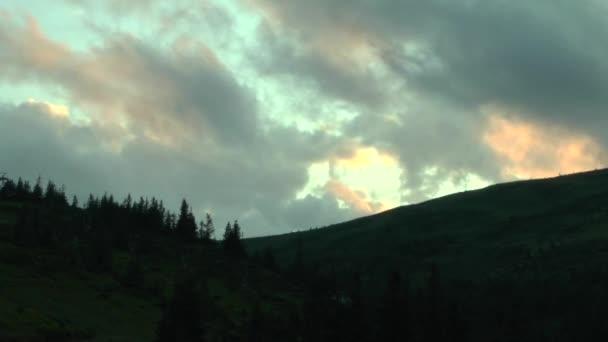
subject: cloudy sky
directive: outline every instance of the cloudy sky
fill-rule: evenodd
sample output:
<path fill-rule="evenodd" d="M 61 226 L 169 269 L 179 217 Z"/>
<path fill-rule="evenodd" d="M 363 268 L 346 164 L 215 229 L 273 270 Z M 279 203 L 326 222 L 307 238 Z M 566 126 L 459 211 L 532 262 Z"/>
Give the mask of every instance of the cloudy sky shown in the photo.
<path fill-rule="evenodd" d="M 447 194 L 507 180 L 539 178 L 606 166 L 608 139 L 608 4 L 602 0 L 304 0 L 57 0 L 1 0 L 0 5 L 0 170 L 13 177 L 54 179 L 79 196 L 107 191 L 116 195 L 158 196 L 174 209 L 183 196 L 190 200 L 198 217 L 210 211 L 219 223 L 238 218 L 248 236 L 279 233 L 332 223 Z"/>

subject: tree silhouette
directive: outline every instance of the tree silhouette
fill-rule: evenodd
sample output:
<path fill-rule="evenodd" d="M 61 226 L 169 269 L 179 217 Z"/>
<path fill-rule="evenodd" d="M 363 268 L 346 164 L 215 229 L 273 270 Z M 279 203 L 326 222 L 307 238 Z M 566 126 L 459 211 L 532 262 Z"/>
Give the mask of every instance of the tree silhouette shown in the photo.
<path fill-rule="evenodd" d="M 7 179 L 6 179 L 3 184 L 2 188 L 0 190 L 0 197 L 4 199 L 10 199 L 14 197 L 16 192 L 16 185 L 13 180 Z"/>
<path fill-rule="evenodd" d="M 270 246 L 265 248 L 262 255 L 261 260 L 262 265 L 270 270 L 277 271 L 278 269 L 275 256 L 272 247 L 271 248 Z"/>
<path fill-rule="evenodd" d="M 185 279 L 177 281 L 174 287 L 173 294 L 165 309 L 157 330 L 157 342 L 190 342 L 205 341 L 205 331 L 202 307 L 201 293 L 194 278 L 189 277 Z"/>
<path fill-rule="evenodd" d="M 215 229 L 212 217 L 209 213 L 208 214 L 207 212 L 205 222 L 201 221 L 199 235 L 201 240 L 205 242 L 210 242 L 214 239 Z"/>
<path fill-rule="evenodd" d="M 239 223 L 235 219 L 234 224 L 227 223 L 225 230 L 223 238 L 222 245 L 225 251 L 234 256 L 238 256 L 240 257 L 245 255 L 245 250 L 241 240 L 242 236 L 242 232 Z"/>
<path fill-rule="evenodd" d="M 186 200 L 184 198 L 181 205 L 179 216 L 177 221 L 175 230 L 178 235 L 182 238 L 187 241 L 192 241 L 196 240 L 197 236 L 197 227 L 195 218 Z"/>
<path fill-rule="evenodd" d="M 40 175 L 37 179 L 35 184 L 33 188 L 32 195 L 33 199 L 38 201 L 41 200 L 42 200 L 43 196 L 42 181 Z"/>
<path fill-rule="evenodd" d="M 410 336 L 409 307 L 409 295 L 408 286 L 403 284 L 400 272 L 394 271 L 389 274 L 388 284 L 382 305 L 382 310 L 381 325 L 384 336 L 384 340 L 389 341 L 405 341 L 409 340 Z"/>
<path fill-rule="evenodd" d="M 263 313 L 258 302 L 253 305 L 253 309 L 251 311 L 248 324 L 247 339 L 248 342 L 260 342 L 264 341 L 264 328 L 263 323 L 264 325 L 265 320 L 263 316 Z"/>

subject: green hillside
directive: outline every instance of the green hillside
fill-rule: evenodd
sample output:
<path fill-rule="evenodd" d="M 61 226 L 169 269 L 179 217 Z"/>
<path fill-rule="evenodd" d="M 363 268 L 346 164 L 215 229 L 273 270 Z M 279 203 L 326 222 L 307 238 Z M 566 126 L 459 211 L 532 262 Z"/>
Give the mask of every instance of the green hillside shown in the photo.
<path fill-rule="evenodd" d="M 338 270 L 362 272 L 371 286 L 383 279 L 388 269 L 398 269 L 420 280 L 428 271 L 432 262 L 437 263 L 445 276 L 456 279 L 470 280 L 516 273 L 521 275 L 541 269 L 543 273 L 565 273 L 592 265 L 608 265 L 608 169 L 547 179 L 515 182 L 495 185 L 479 190 L 455 194 L 418 204 L 401 207 L 375 215 L 314 230 L 245 240 L 249 249 L 253 253 L 271 247 L 284 265 L 289 265 L 299 252 L 306 261 L 334 265 Z"/>
<path fill-rule="evenodd" d="M 204 237 L 185 201 L 178 216 L 163 209 L 162 201 L 126 198 L 121 204 L 108 195 L 90 198 L 84 206 L 69 205 L 62 192 L 49 185 L 44 194 L 23 182 L 7 183 L 0 189 L 0 341 L 153 341 L 157 335 L 160 341 L 298 341 L 302 342 L 377 341 L 461 342 L 466 341 L 599 341 L 608 338 L 608 223 L 608 169 L 548 179 L 507 183 L 445 197 L 324 228 L 289 234 L 244 240 L 249 256 L 243 253 L 237 222 L 230 228 L 237 240 L 225 238 L 221 243 Z"/>
<path fill-rule="evenodd" d="M 111 260 L 105 269 L 89 268 L 84 257 L 96 245 L 86 245 L 86 238 L 67 240 L 55 238 L 52 244 L 44 245 L 36 243 L 15 243 L 13 236 L 24 206 L 35 208 L 26 216 L 34 216 L 34 210 L 39 210 L 40 226 L 49 225 L 57 235 L 71 227 L 85 212 L 80 209 L 45 208 L 45 203 L 17 200 L 0 200 L 0 341 L 150 341 L 154 340 L 163 309 L 171 298 L 173 285 L 184 274 L 192 274 L 205 289 L 204 313 L 207 341 L 242 340 L 246 334 L 252 310 L 259 307 L 264 317 L 273 324 L 271 333 L 278 335 L 285 334 L 286 312 L 296 312 L 301 296 L 299 290 L 280 276 L 244 259 L 227 256 L 217 244 L 186 243 L 167 236 L 163 237 L 152 235 L 146 243 L 147 249 L 136 253 L 118 246 L 107 246 Z M 139 270 L 135 276 L 131 269 L 135 261 Z"/>

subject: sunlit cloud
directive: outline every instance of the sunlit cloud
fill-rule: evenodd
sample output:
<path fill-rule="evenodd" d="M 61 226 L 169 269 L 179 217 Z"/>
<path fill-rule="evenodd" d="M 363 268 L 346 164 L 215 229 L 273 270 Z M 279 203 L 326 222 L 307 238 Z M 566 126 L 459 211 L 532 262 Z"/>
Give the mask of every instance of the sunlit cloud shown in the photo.
<path fill-rule="evenodd" d="M 332 194 L 340 201 L 356 212 L 361 215 L 367 215 L 379 212 L 386 208 L 384 204 L 380 202 L 371 200 L 367 192 L 362 189 L 353 189 L 346 184 L 336 179 L 330 179 L 325 186 L 325 190 Z"/>
<path fill-rule="evenodd" d="M 256 235 L 306 223 L 312 215 L 320 225 L 510 179 L 544 177 L 600 167 L 605 164 L 606 125 L 604 89 L 608 83 L 605 46 L 587 32 L 602 32 L 606 20 L 595 7 L 568 3 L 554 10 L 569 14 L 557 25 L 543 2 L 418 1 L 182 0 L 167 3 L 159 0 L 120 1 L 64 0 L 49 8 L 43 2 L 8 0 L 0 5 L 0 103 L 4 129 L 5 163 L 23 175 L 33 168 L 51 170 L 60 158 L 73 163 L 80 190 L 100 178 L 98 189 L 111 190 L 114 183 L 134 191 L 144 189 L 178 203 L 181 197 L 191 197 L 194 207 L 243 218 L 256 227 Z M 43 167 L 38 164 L 51 153 L 27 161 L 18 148 L 20 142 L 26 151 L 43 151 L 57 139 L 56 155 Z M 34 125 L 49 141 L 27 147 L 16 132 Z M 83 162 L 85 156 L 111 167 L 108 173 L 97 172 Z M 501 108 L 478 110 L 486 103 L 499 103 Z M 487 22 L 501 29 L 487 32 Z"/>
<path fill-rule="evenodd" d="M 355 150 L 354 156 L 347 158 L 340 158 L 335 161 L 335 166 L 350 169 L 359 169 L 374 165 L 379 165 L 383 167 L 393 167 L 398 164 L 398 160 L 393 156 L 387 153 L 382 152 L 375 148 L 371 147 L 362 147 Z"/>
<path fill-rule="evenodd" d="M 32 98 L 28 98 L 26 102 L 31 105 L 38 105 L 44 107 L 46 107 L 46 111 L 52 116 L 60 118 L 64 118 L 66 119 L 70 117 L 70 113 L 69 108 L 65 105 L 58 104 L 54 104 L 37 100 Z"/>
<path fill-rule="evenodd" d="M 603 155 L 601 146 L 591 137 L 581 133 L 571 132 L 560 128 L 543 126 L 514 117 L 509 117 L 495 113 L 491 113 L 488 118 L 487 130 L 484 134 L 484 140 L 492 150 L 502 161 L 502 171 L 505 177 L 528 178 L 539 178 L 556 176 L 562 174 L 590 170 L 603 166 Z"/>

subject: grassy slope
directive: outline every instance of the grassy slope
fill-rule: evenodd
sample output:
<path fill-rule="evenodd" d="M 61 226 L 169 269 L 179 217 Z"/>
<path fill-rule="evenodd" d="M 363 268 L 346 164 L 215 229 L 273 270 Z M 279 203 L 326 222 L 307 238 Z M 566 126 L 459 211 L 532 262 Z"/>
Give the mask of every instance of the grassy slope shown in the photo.
<path fill-rule="evenodd" d="M 148 298 L 138 298 L 127 291 L 109 275 L 100 275 L 76 272 L 61 269 L 64 264 L 52 255 L 20 249 L 8 244 L 0 244 L 0 269 L 3 279 L 0 283 L 0 329 L 4 335 L 25 337 L 46 334 L 68 330 L 77 332 L 82 337 L 94 335 L 100 340 L 127 341 L 152 339 L 156 322 L 160 316 L 160 308 Z"/>
<path fill-rule="evenodd" d="M 41 336 L 70 332 L 77 339 L 97 341 L 152 341 L 161 313 L 160 298 L 150 293 L 149 288 L 154 288 L 166 298 L 179 265 L 176 261 L 161 257 L 148 256 L 143 262 L 145 271 L 143 287 L 148 289 L 136 291 L 126 288 L 117 280 L 128 264 L 129 256 L 115 251 L 113 272 L 98 274 L 87 272 L 72 265 L 56 251 L 18 247 L 9 242 L 11 228 L 20 204 L 0 202 L 0 340 L 11 338 L 20 341 L 40 340 Z M 298 291 L 277 275 L 245 262 L 235 263 L 229 262 L 218 253 L 206 255 L 206 260 L 197 261 L 207 280 L 209 296 L 218 310 L 209 324 L 211 339 L 246 324 L 249 311 L 255 301 L 263 300 L 263 311 L 270 316 L 278 316 L 298 305 Z"/>
<path fill-rule="evenodd" d="M 299 245 L 307 260 L 330 261 L 342 269 L 362 271 L 372 283 L 379 279 L 384 279 L 384 273 L 390 268 L 399 268 L 410 273 L 415 280 L 427 272 L 432 261 L 437 262 L 443 273 L 453 278 L 472 280 L 508 272 L 534 272 L 542 266 L 543 272 L 565 272 L 592 263 L 597 265 L 608 261 L 608 212 L 608 169 L 549 179 L 517 182 L 495 185 L 479 190 L 456 194 L 415 205 L 401 207 L 379 214 L 311 231 L 245 240 L 251 251 L 261 250 L 268 246 L 273 246 L 279 260 L 289 263 Z"/>

